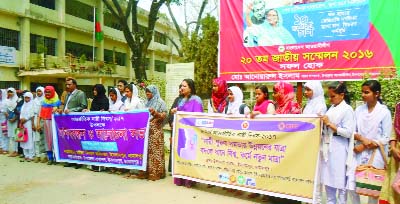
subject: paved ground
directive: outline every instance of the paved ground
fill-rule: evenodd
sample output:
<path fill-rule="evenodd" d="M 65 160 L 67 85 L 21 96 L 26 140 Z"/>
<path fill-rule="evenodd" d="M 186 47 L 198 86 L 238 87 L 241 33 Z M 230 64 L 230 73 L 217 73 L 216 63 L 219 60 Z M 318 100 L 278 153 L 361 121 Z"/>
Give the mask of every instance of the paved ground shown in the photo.
<path fill-rule="evenodd" d="M 0 204 L 83 204 L 87 203 L 106 204 L 128 203 L 143 204 L 154 204 L 158 203 L 167 204 L 203 204 L 207 203 L 212 204 L 238 204 L 263 203 L 260 198 L 251 200 L 244 196 L 236 197 L 218 187 L 208 188 L 204 184 L 200 184 L 191 189 L 180 187 L 174 185 L 171 176 L 159 181 L 151 181 L 135 179 L 126 179 L 119 175 L 104 173 L 106 172 L 95 172 L 85 169 L 66 168 L 61 165 L 55 165 L 49 166 L 45 164 L 41 164 L 22 162 L 18 159 L 0 155 Z"/>

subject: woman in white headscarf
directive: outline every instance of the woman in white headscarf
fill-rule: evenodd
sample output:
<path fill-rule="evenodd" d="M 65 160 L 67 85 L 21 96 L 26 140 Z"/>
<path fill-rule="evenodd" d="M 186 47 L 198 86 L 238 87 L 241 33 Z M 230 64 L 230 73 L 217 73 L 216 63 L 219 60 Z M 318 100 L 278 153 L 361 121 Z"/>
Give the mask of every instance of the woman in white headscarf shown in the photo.
<path fill-rule="evenodd" d="M 250 113 L 250 111 L 249 107 L 244 104 L 243 101 L 243 94 L 240 88 L 236 86 L 233 86 L 228 88 L 228 104 L 225 109 L 225 114 L 229 115 L 246 114 Z"/>
<path fill-rule="evenodd" d="M 7 128 L 6 123 L 7 125 L 6 120 L 5 114 L 6 110 L 5 102 L 7 97 L 7 92 L 5 89 L 1 89 L 0 92 L 0 154 L 7 153 L 8 148 L 8 139 L 7 141 L 7 143 L 5 143 L 6 138 L 7 140 L 7 135 L 4 135 L 3 132 L 3 127 Z"/>
<path fill-rule="evenodd" d="M 118 89 L 116 88 L 111 88 L 109 91 L 109 110 L 110 112 L 117 111 L 123 111 L 124 109 L 124 103 L 122 101 L 122 97 Z"/>
<path fill-rule="evenodd" d="M 303 111 L 303 114 L 318 114 L 322 115 L 326 113 L 327 107 L 325 102 L 324 93 L 321 83 L 318 81 L 310 81 L 304 84 L 305 90 L 304 95 L 308 100 L 306 105 Z"/>
<path fill-rule="evenodd" d="M 137 87 L 133 84 L 128 84 L 125 88 L 125 96 L 127 96 L 127 98 L 124 103 L 125 109 L 123 110 L 128 111 L 136 109 L 144 109 L 145 107 L 143 100 L 139 98 L 138 91 Z"/>
<path fill-rule="evenodd" d="M 33 108 L 34 108 L 33 96 L 31 92 L 27 92 L 23 95 L 24 97 L 24 103 L 22 106 L 20 116 L 20 126 L 27 129 L 28 137 L 27 141 L 25 142 L 20 142 L 21 148 L 23 148 L 24 156 L 25 156 L 25 160 L 29 162 L 33 160 L 34 154 L 33 128 L 34 112 Z"/>
<path fill-rule="evenodd" d="M 16 109 L 18 98 L 16 91 L 14 88 L 11 87 L 7 89 L 6 110 L 6 111 L 5 115 L 7 119 L 7 126 L 8 136 L 7 141 L 9 145 L 9 149 L 10 157 L 14 157 L 18 155 L 17 151 L 18 147 L 17 141 L 16 143 L 15 140 L 15 128 L 16 130 L 18 123 L 17 124 L 18 117 L 17 119 Z"/>
<path fill-rule="evenodd" d="M 40 113 L 42 101 L 44 100 L 44 87 L 40 87 L 42 86 L 36 88 L 36 97 L 33 101 L 34 106 L 33 107 L 34 114 L 33 135 L 34 147 L 35 153 L 34 151 L 35 157 L 34 162 L 39 162 L 41 158 L 43 158 L 42 162 L 46 162 L 44 151 L 44 132 L 39 130 L 43 129 L 44 126 L 43 121 L 39 122 L 39 118 L 38 118 Z M 40 128 L 37 127 L 39 126 Z"/>
<path fill-rule="evenodd" d="M 308 100 L 306 106 L 304 107 L 303 114 L 316 114 L 323 115 L 327 112 L 327 107 L 325 102 L 324 93 L 321 83 L 318 81 L 310 81 L 304 84 L 305 90 L 304 95 Z M 323 191 L 322 186 L 319 182 L 320 182 L 320 176 L 319 174 L 317 183 L 318 183 L 318 186 L 316 190 L 316 199 L 317 203 L 321 203 L 322 201 L 322 193 Z"/>

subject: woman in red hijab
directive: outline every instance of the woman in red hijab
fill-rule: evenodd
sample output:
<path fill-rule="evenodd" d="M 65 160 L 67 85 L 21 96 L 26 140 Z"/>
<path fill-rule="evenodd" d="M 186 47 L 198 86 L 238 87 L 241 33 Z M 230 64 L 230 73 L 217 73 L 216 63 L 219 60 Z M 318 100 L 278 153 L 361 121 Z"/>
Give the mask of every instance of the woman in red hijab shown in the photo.
<path fill-rule="evenodd" d="M 273 97 L 277 104 L 276 110 L 275 114 L 301 114 L 301 109 L 298 103 L 293 101 L 294 97 L 295 97 L 294 90 L 293 86 L 289 83 L 280 81 L 282 82 L 275 83 L 273 90 Z"/>
<path fill-rule="evenodd" d="M 223 113 L 225 108 L 228 103 L 227 102 L 228 91 L 227 90 L 227 84 L 225 80 L 219 78 L 215 78 L 213 81 L 213 85 L 211 98 L 209 103 L 208 104 L 208 113 Z"/>

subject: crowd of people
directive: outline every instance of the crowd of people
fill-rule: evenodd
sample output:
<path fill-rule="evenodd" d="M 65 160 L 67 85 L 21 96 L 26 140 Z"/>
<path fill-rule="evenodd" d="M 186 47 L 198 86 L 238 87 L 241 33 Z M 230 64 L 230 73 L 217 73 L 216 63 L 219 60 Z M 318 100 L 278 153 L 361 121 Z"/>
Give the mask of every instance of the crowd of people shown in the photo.
<path fill-rule="evenodd" d="M 329 109 L 326 103 L 322 84 L 318 81 L 311 81 L 304 84 L 304 96 L 308 99 L 303 109 L 300 104 L 294 101 L 295 96 L 294 87 L 288 82 L 278 82 L 274 84 L 272 92 L 272 99 L 269 98 L 270 93 L 267 86 L 261 85 L 255 87 L 255 100 L 254 107 L 250 107 L 243 102 L 243 91 L 236 85 L 228 87 L 227 82 L 217 77 L 213 82 L 212 94 L 208 103 L 208 113 L 215 113 L 231 115 L 241 114 L 250 119 L 269 114 L 317 114 L 321 119 L 323 126 L 321 135 L 320 164 L 317 178 L 316 203 L 322 203 L 322 191 L 326 192 L 326 204 L 345 204 L 349 198 L 353 204 L 360 204 L 360 195 L 356 193 L 355 169 L 358 165 L 367 164 L 372 157 L 372 166 L 382 169 L 387 165 L 388 174 L 383 187 L 380 198 L 368 197 L 368 203 L 400 204 L 400 195 L 393 190 L 392 185 L 399 168 L 400 154 L 400 102 L 396 107 L 393 123 L 391 113 L 381 100 L 381 84 L 375 80 L 369 80 L 364 82 L 361 87 L 364 104 L 353 110 L 345 82 L 331 82 L 327 88 L 327 97 L 329 101 Z M 196 93 L 195 82 L 191 79 L 184 79 L 179 86 L 179 93 L 172 106 L 168 109 L 155 85 L 145 86 L 146 98 L 142 99 L 135 84 L 129 84 L 124 80 L 120 80 L 115 88 L 111 88 L 106 96 L 106 90 L 102 84 L 93 85 L 93 100 L 89 109 L 85 93 L 77 88 L 76 79 L 68 77 L 66 81 L 66 89 L 60 100 L 53 86 L 38 87 L 35 93 L 36 97 L 30 92 L 24 92 L 22 100 L 18 98 L 15 88 L 2 89 L 0 97 L 0 121 L 2 125 L 2 130 L 0 136 L 0 153 L 13 157 L 19 156 L 15 130 L 18 127 L 27 129 L 28 135 L 27 141 L 19 142 L 19 146 L 23 149 L 20 162 L 46 162 L 50 165 L 56 162 L 53 155 L 51 117 L 52 113 L 65 114 L 72 112 L 101 111 L 130 111 L 136 109 L 148 109 L 151 115 L 150 120 L 148 159 L 146 171 L 132 171 L 121 169 L 109 168 L 109 172 L 117 172 L 124 173 L 127 178 L 147 179 L 152 181 L 165 178 L 166 174 L 165 164 L 163 127 L 167 122 L 173 128 L 173 117 L 178 111 L 193 112 L 204 112 L 201 98 Z M 174 185 L 191 187 L 196 183 L 190 180 L 175 178 Z M 283 203 L 299 203 L 284 199 L 280 199 L 263 195 L 262 200 Z M 65 167 L 74 165 L 76 169 L 82 165 L 66 163 Z M 247 196 L 251 198 L 259 197 L 259 194 L 252 193 Z M 98 171 L 103 168 L 96 166 L 91 166 L 92 170 Z M 386 164 L 384 157 L 390 155 L 389 163 Z M 171 171 L 171 154 L 167 170 Z M 232 191 L 238 196 L 244 193 L 241 191 Z M 384 149 L 383 153 L 377 151 L 380 147 Z"/>

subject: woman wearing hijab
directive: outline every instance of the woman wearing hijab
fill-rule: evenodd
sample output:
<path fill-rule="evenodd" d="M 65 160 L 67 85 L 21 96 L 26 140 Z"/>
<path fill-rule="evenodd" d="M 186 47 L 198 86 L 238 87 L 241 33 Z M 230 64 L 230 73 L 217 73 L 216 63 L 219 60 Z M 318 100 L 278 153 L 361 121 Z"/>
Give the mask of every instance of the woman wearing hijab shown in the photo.
<path fill-rule="evenodd" d="M 245 104 L 243 102 L 243 95 L 242 91 L 239 87 L 235 86 L 233 86 L 228 88 L 228 104 L 225 109 L 225 114 L 229 115 L 248 114 L 250 113 L 250 111 L 249 107 Z"/>
<path fill-rule="evenodd" d="M 227 84 L 225 80 L 219 78 L 215 78 L 213 81 L 212 95 L 210 100 L 208 104 L 208 113 L 223 113 L 225 108 L 227 104 L 227 99 L 228 93 L 227 88 Z"/>
<path fill-rule="evenodd" d="M 295 96 L 293 87 L 290 83 L 281 81 L 281 82 L 276 83 L 273 88 L 273 93 L 274 101 L 275 99 L 277 105 L 276 109 L 275 114 L 301 114 L 301 110 L 300 105 L 296 102 L 293 101 Z M 296 201 L 295 201 L 283 198 L 263 196 L 263 201 L 266 201 L 271 200 L 272 202 L 281 203 L 300 203 L 302 202 Z"/>
<path fill-rule="evenodd" d="M 25 128 L 26 129 L 28 134 L 28 138 L 26 142 L 20 142 L 21 149 L 22 148 L 23 148 L 23 152 L 25 157 L 26 158 L 24 159 L 29 162 L 33 160 L 34 154 L 34 149 L 33 132 L 34 126 L 33 122 L 34 118 L 34 108 L 33 95 L 31 92 L 27 92 L 23 95 L 24 99 L 24 102 L 21 109 L 20 118 L 20 124 L 21 128 Z M 22 162 L 25 160 L 20 160 Z"/>
<path fill-rule="evenodd" d="M 325 102 L 324 93 L 321 83 L 318 81 L 310 81 L 304 84 L 305 90 L 304 95 L 308 100 L 306 105 L 303 111 L 303 114 L 318 114 L 322 115 L 326 113 L 327 107 Z"/>
<path fill-rule="evenodd" d="M 34 161 L 35 163 L 39 162 L 43 152 L 44 152 L 43 145 L 44 147 L 44 135 L 43 131 L 38 131 L 37 128 L 38 126 L 42 128 L 43 128 L 43 122 L 39 123 L 39 116 L 41 108 L 41 105 L 44 99 L 44 87 L 37 87 L 36 90 L 36 97 L 33 101 L 34 120 L 33 123 L 33 136 L 35 155 Z M 48 161 L 47 160 L 46 158 L 43 162 L 44 162 Z"/>
<path fill-rule="evenodd" d="M 6 102 L 5 104 L 7 97 L 7 92 L 5 89 L 1 89 L 0 92 L 0 133 L 0 154 L 6 154 L 8 150 L 8 138 L 6 134 L 5 133 L 7 132 L 3 132 L 3 128 L 7 128 L 7 122 L 5 114 L 7 109 L 6 108 Z"/>
<path fill-rule="evenodd" d="M 321 83 L 318 81 L 310 81 L 304 84 L 305 90 L 304 95 L 308 100 L 306 105 L 303 111 L 303 114 L 313 114 L 324 115 L 327 110 L 327 107 L 325 102 L 324 93 Z M 318 177 L 316 193 L 316 201 L 319 203 L 323 202 L 322 201 L 322 186 L 320 183 L 320 174 Z"/>
<path fill-rule="evenodd" d="M 139 178 L 146 178 L 153 181 L 161 179 L 165 177 L 165 168 L 164 145 L 164 138 L 163 127 L 166 121 L 167 112 L 167 108 L 165 102 L 161 99 L 159 91 L 157 87 L 153 85 L 149 85 L 146 89 L 146 93 L 147 99 L 146 108 L 148 108 L 151 115 L 149 127 L 150 127 L 149 134 L 147 170 L 144 172 L 139 173 Z"/>
<path fill-rule="evenodd" d="M 125 95 L 127 98 L 124 103 L 125 108 L 123 109 L 126 111 L 134 110 L 137 109 L 144 109 L 145 107 L 143 102 L 141 98 L 139 98 L 139 93 L 137 87 L 133 84 L 128 84 L 125 88 Z"/>
<path fill-rule="evenodd" d="M 18 117 L 16 113 L 16 110 L 18 98 L 16 91 L 14 88 L 8 88 L 7 91 L 6 110 L 7 126 L 8 136 L 7 141 L 9 144 L 9 149 L 10 157 L 15 157 L 19 154 L 17 153 L 18 145 L 16 141 L 15 143 L 15 129 L 17 128 L 18 122 L 17 123 Z"/>
<path fill-rule="evenodd" d="M 122 97 L 118 89 L 116 88 L 111 88 L 109 91 L 109 110 L 110 112 L 119 111 L 123 111 L 124 109 L 124 104 L 121 99 L 122 99 Z"/>
<path fill-rule="evenodd" d="M 282 82 L 282 81 L 275 84 L 273 90 L 273 95 L 275 102 L 276 100 L 277 105 L 275 113 L 278 114 L 299 114 L 302 112 L 298 103 L 293 101 L 295 96 L 293 87 L 290 83 L 284 82 Z"/>
<path fill-rule="evenodd" d="M 105 87 L 101 84 L 98 84 L 94 85 L 93 89 L 92 89 L 94 97 L 92 102 L 91 105 L 90 111 L 108 111 L 109 109 L 109 103 L 108 99 L 106 95 L 106 91 Z"/>
<path fill-rule="evenodd" d="M 47 153 L 48 161 L 47 165 L 55 164 L 55 162 L 53 156 L 53 146 L 52 137 L 53 139 L 52 130 L 52 114 L 57 111 L 57 109 L 61 106 L 61 102 L 53 86 L 46 86 L 44 90 L 45 97 L 42 103 L 42 105 L 39 117 L 39 125 L 41 120 L 43 120 L 43 124 L 45 137 L 45 148 Z M 41 131 L 41 127 L 39 126 L 37 131 Z"/>

